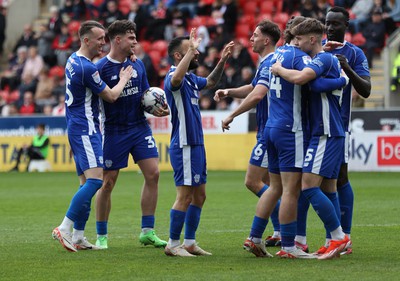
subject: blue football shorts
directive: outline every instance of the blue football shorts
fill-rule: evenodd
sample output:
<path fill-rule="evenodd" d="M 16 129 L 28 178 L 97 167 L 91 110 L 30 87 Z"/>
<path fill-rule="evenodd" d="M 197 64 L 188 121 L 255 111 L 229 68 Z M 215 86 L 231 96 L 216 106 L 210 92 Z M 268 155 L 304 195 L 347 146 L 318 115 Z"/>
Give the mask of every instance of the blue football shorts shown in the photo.
<path fill-rule="evenodd" d="M 129 154 L 131 154 L 135 163 L 143 159 L 158 158 L 158 152 L 157 145 L 153 137 L 151 129 L 147 123 L 138 125 L 125 134 L 105 134 L 104 139 L 104 170 L 118 170 L 127 167 L 128 165 Z"/>
<path fill-rule="evenodd" d="M 261 137 L 257 139 L 257 142 L 252 151 L 251 156 L 249 162 L 252 165 L 263 168 L 268 168 L 268 157 L 266 141 L 265 137 Z"/>
<path fill-rule="evenodd" d="M 198 186 L 206 183 L 207 177 L 206 157 L 204 145 L 200 145 L 190 146 L 186 145 L 182 148 L 176 147 L 170 147 L 169 151 L 170 155 L 170 160 L 172 167 L 174 171 L 174 178 L 176 186 Z"/>
<path fill-rule="evenodd" d="M 292 132 L 287 130 L 283 130 L 278 128 L 272 128 L 268 127 L 265 131 L 267 142 L 267 150 L 268 156 L 269 172 L 277 174 L 281 172 L 301 172 L 303 164 L 305 147 L 306 147 L 307 143 L 305 136 L 302 131 Z"/>
<path fill-rule="evenodd" d="M 98 167 L 103 168 L 103 157 L 102 140 L 102 136 L 100 133 L 96 133 L 92 135 L 68 135 L 69 143 L 74 157 L 76 168 L 77 174 L 82 175 L 85 171 L 89 169 Z"/>
<path fill-rule="evenodd" d="M 322 136 L 312 136 L 305 156 L 303 167 L 303 173 L 310 173 L 317 174 L 326 178 L 331 179 L 337 179 L 339 172 L 343 156 L 345 137 L 329 137 L 326 135 Z"/>

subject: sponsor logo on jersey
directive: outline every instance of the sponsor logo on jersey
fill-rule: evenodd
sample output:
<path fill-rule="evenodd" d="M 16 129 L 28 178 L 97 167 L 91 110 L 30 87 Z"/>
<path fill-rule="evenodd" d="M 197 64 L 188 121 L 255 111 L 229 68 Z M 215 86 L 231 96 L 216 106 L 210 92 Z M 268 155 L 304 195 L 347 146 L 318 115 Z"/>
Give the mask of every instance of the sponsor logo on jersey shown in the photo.
<path fill-rule="evenodd" d="M 111 78 L 111 82 L 113 80 L 117 80 L 118 78 L 118 76 L 117 75 L 113 75 Z"/>

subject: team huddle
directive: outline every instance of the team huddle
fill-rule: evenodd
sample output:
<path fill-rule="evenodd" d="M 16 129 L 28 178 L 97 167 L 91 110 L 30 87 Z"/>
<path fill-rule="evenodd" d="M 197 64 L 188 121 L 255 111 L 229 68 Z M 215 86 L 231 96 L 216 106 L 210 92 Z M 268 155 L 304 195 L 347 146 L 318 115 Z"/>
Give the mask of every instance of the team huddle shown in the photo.
<path fill-rule="evenodd" d="M 257 25 L 250 40 L 253 51 L 260 55 L 260 63 L 252 83 L 238 88 L 216 90 L 214 98 L 217 102 L 226 97 L 242 98 L 243 102 L 222 122 L 222 129 L 228 131 L 235 117 L 255 107 L 258 127 L 257 142 L 251 154 L 245 182 L 249 190 L 259 197 L 250 233 L 242 247 L 258 257 L 272 257 L 265 246 L 282 246 L 276 255 L 283 258 L 329 259 L 353 252 L 350 237 L 353 207 L 353 193 L 347 174 L 351 96 L 351 86 L 365 98 L 369 96 L 371 87 L 367 59 L 360 49 L 343 40 L 350 16 L 344 8 L 334 7 L 327 14 L 325 26 L 317 20 L 300 16 L 290 19 L 284 32 L 285 45 L 275 48 L 282 34 L 275 22 L 264 20 Z M 111 45 L 109 54 L 94 64 L 91 60 L 100 53 L 105 41 L 105 28 L 96 21 L 85 21 L 78 30 L 82 47 L 66 61 L 66 112 L 69 141 L 80 181 L 80 185 L 61 224 L 53 230 L 53 237 L 68 251 L 108 249 L 108 219 L 111 209 L 111 193 L 116 183 L 120 169 L 127 167 L 130 153 L 143 173 L 144 181 L 141 200 L 142 222 L 139 240 L 142 244 L 163 248 L 166 255 L 189 257 L 212 255 L 197 245 L 196 234 L 206 196 L 207 169 L 200 110 L 198 102 L 201 89 L 213 88 L 218 84 L 234 44 L 230 42 L 222 50 L 218 64 L 207 77 L 200 77 L 190 72 L 198 67 L 198 47 L 201 41 L 192 29 L 189 37 L 176 37 L 168 45 L 168 55 L 174 62 L 165 78 L 164 87 L 168 105 L 153 112 L 156 117 L 171 115 L 172 131 L 169 151 L 177 193 L 170 214 L 170 232 L 168 242 L 159 238 L 154 231 L 159 177 L 157 148 L 141 104 L 141 97 L 149 87 L 143 62 L 133 56 L 136 42 L 136 25 L 128 20 L 114 21 L 107 30 Z M 306 220 L 310 203 L 324 224 L 326 231 L 326 243 L 317 252 L 309 253 L 306 237 Z M 90 213 L 92 197 L 96 194 L 97 241 L 94 246 L 84 236 L 84 229 Z M 270 216 L 274 227 L 274 234 L 262 240 Z M 179 240 L 185 225 L 183 243 Z M 328 39 L 323 41 L 325 31 Z"/>

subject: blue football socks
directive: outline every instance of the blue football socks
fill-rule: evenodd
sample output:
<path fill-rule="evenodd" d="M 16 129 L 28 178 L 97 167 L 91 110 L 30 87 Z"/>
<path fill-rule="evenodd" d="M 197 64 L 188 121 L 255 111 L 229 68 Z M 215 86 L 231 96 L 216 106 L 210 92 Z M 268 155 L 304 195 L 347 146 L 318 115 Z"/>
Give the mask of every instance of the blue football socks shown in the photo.
<path fill-rule="evenodd" d="M 341 225 L 343 229 L 344 233 L 349 234 L 351 233 L 352 220 L 353 212 L 354 199 L 354 195 L 350 182 L 349 182 L 344 185 L 340 187 L 338 187 L 338 194 L 341 213 Z"/>
<path fill-rule="evenodd" d="M 185 221 L 186 212 L 181 211 L 177 210 L 171 209 L 170 214 L 170 239 L 175 240 L 180 240 L 180 235 L 182 231 L 183 225 Z"/>
<path fill-rule="evenodd" d="M 186 213 L 185 220 L 185 233 L 184 238 L 187 239 L 195 239 L 195 236 L 200 220 L 201 213 L 202 209 L 197 206 L 193 205 L 190 205 Z"/>

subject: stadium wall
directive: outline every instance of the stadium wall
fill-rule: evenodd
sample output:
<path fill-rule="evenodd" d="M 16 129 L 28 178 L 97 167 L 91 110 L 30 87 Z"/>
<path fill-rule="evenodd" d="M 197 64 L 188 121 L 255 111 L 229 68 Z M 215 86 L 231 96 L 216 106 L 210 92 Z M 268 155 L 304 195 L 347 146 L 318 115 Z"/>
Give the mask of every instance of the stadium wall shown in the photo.
<path fill-rule="evenodd" d="M 349 153 L 349 170 L 354 171 L 400 171 L 400 109 L 387 111 L 355 111 L 352 115 L 352 135 Z M 234 120 L 230 131 L 223 133 L 220 128 L 220 122 L 230 113 L 226 111 L 203 111 L 202 117 L 209 170 L 246 170 L 248 165 L 249 157 L 255 142 L 254 113 L 244 114 Z M 59 117 L 35 116 L 37 117 L 16 117 L 0 118 L 0 171 L 7 171 L 13 167 L 14 162 L 13 153 L 24 144 L 30 144 L 32 137 L 35 133 L 35 126 L 40 123 L 46 123 L 46 133 L 50 136 L 51 144 L 48 159 L 53 171 L 75 171 L 73 160 L 69 156 L 69 147 L 66 132 L 65 117 Z M 160 171 L 171 171 L 171 167 L 168 153 L 171 125 L 168 118 L 158 118 L 149 116 L 148 120 L 154 133 L 160 156 Z M 130 158 L 128 170 L 138 171 L 137 167 Z M 22 162 L 21 169 L 25 168 Z"/>

